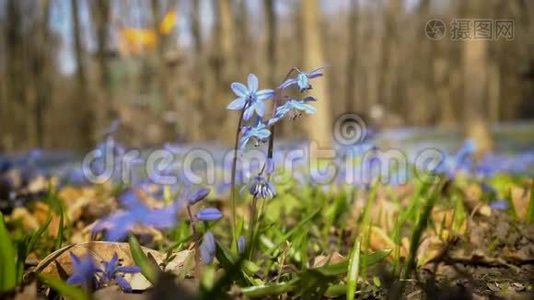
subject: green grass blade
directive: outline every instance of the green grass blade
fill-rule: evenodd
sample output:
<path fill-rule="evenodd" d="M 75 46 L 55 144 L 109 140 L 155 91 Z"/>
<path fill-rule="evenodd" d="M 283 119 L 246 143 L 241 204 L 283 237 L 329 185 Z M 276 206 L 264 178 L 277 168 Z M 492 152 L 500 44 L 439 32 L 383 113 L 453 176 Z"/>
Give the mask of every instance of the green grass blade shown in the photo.
<path fill-rule="evenodd" d="M 276 250 L 284 243 L 289 240 L 294 234 L 298 232 L 309 222 L 322 210 L 318 209 L 308 215 L 298 224 L 279 239 L 279 242 L 275 243 L 273 247 L 268 250 L 266 254 L 270 254 Z"/>
<path fill-rule="evenodd" d="M 16 287 L 17 266 L 16 262 L 17 258 L 16 252 L 4 223 L 4 217 L 0 211 L 0 277 L 0 292 L 8 291 Z"/>
<path fill-rule="evenodd" d="M 347 272 L 349 264 L 349 259 L 341 262 L 333 264 L 326 265 L 318 268 L 312 269 L 317 271 L 326 276 L 334 276 L 342 274 Z M 365 262 L 368 267 L 382 261 L 392 252 L 389 248 L 385 250 L 378 251 L 368 254 L 360 255 L 360 261 L 363 265 L 363 257 L 366 257 Z"/>
<path fill-rule="evenodd" d="M 59 249 L 63 246 L 62 245 L 64 234 L 64 213 L 63 208 L 64 207 L 60 206 L 60 221 L 59 225 L 56 239 L 55 244 L 55 250 Z"/>
<path fill-rule="evenodd" d="M 269 296 L 277 295 L 285 293 L 290 292 L 295 289 L 298 281 L 299 280 L 296 279 L 286 282 L 269 285 L 255 286 L 244 288 L 240 291 L 246 296 L 250 298 L 263 298 Z"/>
<path fill-rule="evenodd" d="M 153 284 L 155 284 L 157 280 L 159 268 L 149 259 L 143 251 L 139 243 L 136 238 L 132 235 L 130 235 L 129 238 L 130 251 L 133 259 L 136 265 L 141 269 L 141 273 Z"/>
<path fill-rule="evenodd" d="M 89 300 L 90 298 L 87 293 L 84 292 L 81 288 L 68 284 L 60 279 L 55 277 L 47 276 L 39 273 L 38 277 L 42 282 L 63 296 L 68 299 L 77 300 Z"/>
<path fill-rule="evenodd" d="M 357 285 L 357 281 L 359 276 L 360 250 L 360 244 L 359 240 L 356 240 L 352 251 L 350 257 L 349 261 L 348 276 L 348 281 L 346 295 L 347 300 L 354 300 Z"/>

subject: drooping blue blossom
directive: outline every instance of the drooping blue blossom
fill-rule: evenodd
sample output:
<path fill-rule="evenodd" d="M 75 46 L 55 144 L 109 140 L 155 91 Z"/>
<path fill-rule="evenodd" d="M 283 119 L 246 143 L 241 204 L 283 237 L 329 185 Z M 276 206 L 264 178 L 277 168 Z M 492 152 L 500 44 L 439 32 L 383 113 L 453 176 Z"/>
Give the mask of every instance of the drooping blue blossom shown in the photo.
<path fill-rule="evenodd" d="M 136 273 L 140 272 L 140 268 L 136 266 L 120 266 L 118 256 L 115 252 L 111 260 L 102 262 L 104 269 L 101 276 L 100 281 L 101 286 L 107 285 L 114 280 L 124 292 L 130 292 L 132 288 L 128 282 L 124 279 L 123 275 L 127 273 Z"/>
<path fill-rule="evenodd" d="M 199 188 L 189 195 L 187 199 L 187 200 L 190 206 L 202 200 L 207 197 L 207 196 L 210 192 L 210 189 L 204 188 Z"/>
<path fill-rule="evenodd" d="M 322 76 L 323 74 L 322 70 L 326 67 L 323 66 L 318 68 L 317 68 L 309 72 L 301 71 L 298 73 L 296 78 L 291 78 L 287 80 L 278 87 L 281 89 L 285 89 L 295 84 L 299 87 L 299 92 L 303 92 L 307 90 L 312 89 L 312 87 L 310 83 L 310 79 L 316 78 Z"/>
<path fill-rule="evenodd" d="M 106 230 L 106 234 L 105 239 L 109 241 L 119 241 L 124 239 L 132 228 L 137 225 L 146 226 L 162 229 L 167 229 L 173 227 L 177 221 L 177 214 L 180 208 L 181 202 L 177 201 L 163 208 L 157 209 L 153 209 L 149 208 L 141 202 L 133 191 L 128 191 L 118 199 L 128 210 L 119 211 L 97 222 L 93 228 L 94 233 Z"/>
<path fill-rule="evenodd" d="M 231 83 L 231 88 L 237 97 L 226 108 L 230 110 L 239 110 L 246 109 L 243 116 L 244 120 L 250 120 L 255 112 L 260 117 L 264 116 L 266 108 L 264 102 L 274 95 L 274 91 L 270 89 L 258 90 L 258 78 L 253 74 L 248 74 L 247 85 L 237 82 Z"/>
<path fill-rule="evenodd" d="M 211 208 L 205 208 L 200 210 L 196 213 L 196 217 L 198 220 L 205 221 L 213 221 L 221 219 L 223 216 L 222 212 L 218 209 L 209 207 Z"/>
<path fill-rule="evenodd" d="M 274 198 L 276 195 L 276 191 L 274 185 L 263 176 L 259 175 L 258 175 L 256 176 L 255 176 L 252 182 L 249 187 L 249 191 L 252 196 L 257 198 L 264 199 L 268 200 Z"/>
<path fill-rule="evenodd" d="M 272 118 L 268 122 L 268 126 L 270 126 L 287 116 L 293 120 L 301 116 L 302 113 L 310 114 L 314 114 L 316 112 L 316 108 L 306 102 L 315 101 L 315 98 L 311 97 L 308 97 L 303 100 L 290 99 L 285 103 L 277 108 Z"/>
<path fill-rule="evenodd" d="M 207 264 L 210 264 L 215 256 L 216 252 L 216 245 L 215 238 L 212 232 L 208 231 L 203 235 L 203 239 L 200 248 L 200 252 L 202 261 Z"/>
<path fill-rule="evenodd" d="M 256 126 L 244 126 L 241 131 L 242 133 L 240 140 L 240 150 L 244 150 L 248 143 L 253 140 L 257 143 L 261 141 L 265 141 L 271 134 L 270 130 L 267 128 L 263 122 L 259 122 Z"/>
<path fill-rule="evenodd" d="M 91 255 L 87 255 L 82 258 L 81 259 L 71 252 L 70 251 L 70 255 L 72 266 L 73 271 L 71 275 L 67 280 L 67 284 L 78 285 L 82 285 L 91 284 L 90 288 L 98 288 L 97 274 L 103 271 L 97 267 Z"/>

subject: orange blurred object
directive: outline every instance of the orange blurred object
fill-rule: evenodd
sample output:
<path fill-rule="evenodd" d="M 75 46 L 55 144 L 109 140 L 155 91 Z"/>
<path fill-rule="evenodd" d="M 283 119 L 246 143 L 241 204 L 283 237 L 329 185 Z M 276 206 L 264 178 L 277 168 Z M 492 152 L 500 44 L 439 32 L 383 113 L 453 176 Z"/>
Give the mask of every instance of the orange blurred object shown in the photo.
<path fill-rule="evenodd" d="M 156 48 L 159 37 L 155 30 L 151 29 L 127 27 L 120 28 L 120 33 L 119 51 L 122 56 L 131 55 L 137 55 L 146 51 L 150 51 Z M 174 10 L 166 13 L 158 27 L 160 35 L 166 35 L 170 34 L 177 23 L 177 14 Z"/>

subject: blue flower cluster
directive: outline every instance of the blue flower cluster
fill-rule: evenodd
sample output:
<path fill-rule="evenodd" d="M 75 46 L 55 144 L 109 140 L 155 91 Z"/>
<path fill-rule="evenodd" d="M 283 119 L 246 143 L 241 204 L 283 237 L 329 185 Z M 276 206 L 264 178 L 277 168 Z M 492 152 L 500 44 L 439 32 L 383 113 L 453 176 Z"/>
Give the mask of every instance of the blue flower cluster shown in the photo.
<path fill-rule="evenodd" d="M 130 292 L 132 288 L 128 282 L 124 278 L 124 274 L 131 274 L 140 272 L 140 268 L 136 266 L 120 266 L 117 253 L 114 254 L 111 260 L 102 262 L 103 269 L 97 266 L 92 256 L 87 255 L 82 258 L 81 259 L 71 252 L 70 256 L 73 268 L 71 276 L 67 279 L 67 283 L 74 285 L 85 285 L 89 284 L 91 289 L 97 289 L 108 285 L 114 282 L 125 292 Z"/>
<path fill-rule="evenodd" d="M 317 100 L 313 97 L 309 96 L 302 99 L 290 98 L 284 95 L 285 90 L 295 85 L 301 93 L 312 89 L 310 82 L 311 79 L 322 76 L 324 67 L 320 67 L 309 72 L 302 71 L 296 68 L 292 69 L 289 73 L 288 76 L 296 72 L 295 78 L 288 78 L 279 86 L 275 89 L 265 89 L 259 90 L 258 78 L 253 74 L 249 74 L 247 80 L 247 85 L 237 82 L 231 83 L 231 88 L 237 97 L 227 107 L 227 109 L 241 111 L 242 115 L 240 122 L 239 135 L 239 149 L 243 152 L 252 141 L 257 146 L 268 139 L 272 139 L 272 127 L 278 122 L 284 118 L 295 119 L 299 117 L 303 114 L 312 114 L 317 111 L 310 103 Z M 249 188 L 250 193 L 255 197 L 265 199 L 271 199 L 277 194 L 272 184 L 262 174 L 266 168 L 269 176 L 273 169 L 271 157 L 267 157 L 266 164 L 271 164 L 258 173 L 254 178 Z M 273 104 L 273 108 L 268 117 L 265 102 L 272 99 Z"/>

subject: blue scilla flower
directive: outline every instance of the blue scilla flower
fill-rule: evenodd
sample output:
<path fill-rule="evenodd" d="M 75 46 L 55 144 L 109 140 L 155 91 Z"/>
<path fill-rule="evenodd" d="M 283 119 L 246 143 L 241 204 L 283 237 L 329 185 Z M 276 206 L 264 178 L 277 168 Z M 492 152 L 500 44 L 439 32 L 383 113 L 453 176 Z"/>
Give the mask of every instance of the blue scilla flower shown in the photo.
<path fill-rule="evenodd" d="M 91 284 L 90 288 L 98 288 L 97 274 L 103 271 L 97 267 L 93 259 L 90 255 L 87 255 L 80 259 L 80 258 L 71 252 L 70 253 L 70 257 L 73 269 L 71 276 L 67 280 L 67 284 L 78 285 L 82 285 Z"/>
<path fill-rule="evenodd" d="M 306 102 L 315 101 L 315 98 L 311 97 L 308 97 L 303 100 L 290 99 L 285 103 L 277 108 L 272 118 L 268 121 L 268 125 L 270 126 L 286 116 L 293 120 L 299 117 L 304 113 L 309 114 L 313 114 L 316 112 L 316 108 Z"/>
<path fill-rule="evenodd" d="M 247 145 L 251 140 L 255 140 L 257 145 L 258 142 L 266 140 L 271 134 L 270 130 L 266 126 L 263 122 L 259 122 L 254 126 L 244 126 L 241 131 L 242 134 L 240 140 L 240 150 L 244 150 Z"/>
<path fill-rule="evenodd" d="M 107 285 L 114 280 L 124 292 L 130 292 L 132 289 L 130 285 L 124 278 L 124 274 L 130 273 L 131 274 L 140 272 L 140 268 L 136 266 L 120 266 L 118 256 L 115 252 L 111 260 L 102 262 L 104 269 L 101 275 L 100 282 L 98 283 L 102 286 Z"/>
<path fill-rule="evenodd" d="M 192 205 L 202 200 L 207 197 L 207 196 L 210 192 L 210 189 L 206 188 L 199 188 L 189 195 L 188 194 L 187 200 L 189 205 Z"/>
<path fill-rule="evenodd" d="M 128 191 L 119 197 L 119 201 L 128 209 L 126 210 L 117 212 L 97 222 L 93 228 L 94 233 L 106 230 L 106 234 L 105 239 L 109 241 L 119 241 L 124 239 L 132 228 L 137 225 L 153 227 L 160 229 L 165 229 L 173 227 L 177 221 L 177 213 L 182 202 L 178 201 L 163 208 L 157 209 L 151 209 L 144 205 L 133 191 Z"/>
<path fill-rule="evenodd" d="M 263 117 L 266 109 L 264 101 L 269 99 L 274 95 L 274 91 L 270 89 L 258 90 L 258 78 L 253 74 L 249 74 L 247 81 L 248 86 L 238 82 L 231 83 L 231 88 L 237 96 L 226 108 L 230 110 L 241 110 L 245 108 L 245 111 L 243 116 L 244 120 L 248 120 L 252 118 L 255 112 L 259 117 Z"/>
<path fill-rule="evenodd" d="M 202 261 L 207 264 L 210 264 L 215 256 L 216 252 L 216 245 L 215 238 L 212 232 L 208 231 L 204 234 L 200 248 L 200 252 Z"/>
<path fill-rule="evenodd" d="M 216 208 L 205 208 L 200 210 L 196 213 L 196 217 L 198 220 L 205 221 L 213 221 L 221 219 L 223 216 L 222 212 L 218 209 Z"/>
<path fill-rule="evenodd" d="M 324 66 L 317 68 L 309 72 L 301 71 L 297 74 L 296 78 L 291 78 L 287 80 L 279 86 L 280 89 L 284 89 L 289 87 L 295 84 L 299 87 L 299 92 L 303 92 L 307 90 L 312 89 L 312 87 L 310 83 L 310 79 L 316 78 L 322 76 L 323 74 L 322 70 L 326 67 Z"/>
<path fill-rule="evenodd" d="M 260 175 L 256 175 L 258 176 L 255 176 L 252 182 L 249 187 L 249 191 L 252 196 L 256 198 L 259 198 L 268 200 L 274 198 L 276 195 L 276 190 L 273 184 L 264 177 Z"/>

